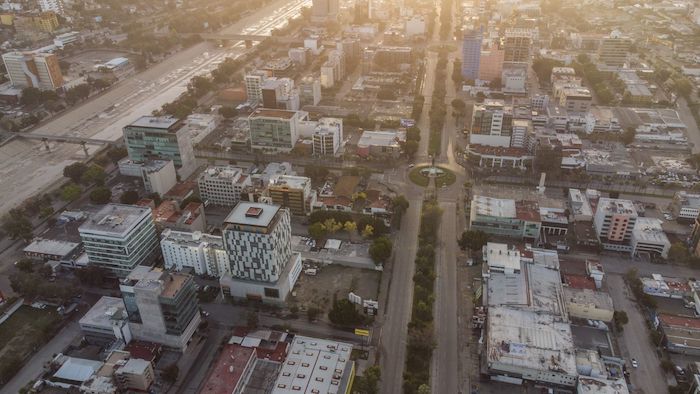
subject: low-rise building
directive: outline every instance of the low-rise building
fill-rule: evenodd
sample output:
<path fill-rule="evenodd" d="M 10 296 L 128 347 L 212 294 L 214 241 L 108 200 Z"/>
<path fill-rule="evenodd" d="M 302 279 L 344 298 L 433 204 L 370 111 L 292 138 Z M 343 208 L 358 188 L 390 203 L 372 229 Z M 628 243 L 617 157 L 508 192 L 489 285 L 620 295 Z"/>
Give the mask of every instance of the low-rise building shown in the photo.
<path fill-rule="evenodd" d="M 532 242 L 538 240 L 540 236 L 541 222 L 539 208 L 537 202 L 529 201 L 517 201 L 510 199 L 501 199 L 475 195 L 472 199 L 470 211 L 470 229 L 475 230 L 480 230 L 489 234 L 517 238 Z"/>
<path fill-rule="evenodd" d="M 180 209 L 180 204 L 174 200 L 165 200 L 153 212 L 156 225 L 159 230 L 168 229 L 191 232 L 200 231 L 205 231 L 206 227 L 206 223 L 204 211 L 204 206 L 202 203 L 192 202 L 188 203 L 184 208 Z"/>
<path fill-rule="evenodd" d="M 229 165 L 227 166 L 221 166 L 209 167 L 200 174 L 198 178 L 199 193 L 202 200 L 207 204 L 211 204 L 221 206 L 235 206 L 240 200 L 242 191 L 247 187 L 251 185 L 249 174 L 243 169 L 239 167 Z"/>
<path fill-rule="evenodd" d="M 569 205 L 571 208 L 571 213 L 575 221 L 593 221 L 593 211 L 587 197 L 585 193 L 582 193 L 580 189 L 569 188 Z"/>
<path fill-rule="evenodd" d="M 364 131 L 360 139 L 357 144 L 357 154 L 361 157 L 369 157 L 380 158 L 385 157 L 398 158 L 401 153 L 401 145 L 406 139 L 406 133 L 403 131 Z"/>
<path fill-rule="evenodd" d="M 679 316 L 662 313 L 658 315 L 659 328 L 663 335 L 663 342 L 669 352 L 696 356 L 700 354 L 700 319 L 691 317 Z"/>
<path fill-rule="evenodd" d="M 691 292 L 691 288 L 687 281 L 674 278 L 667 278 L 659 274 L 652 274 L 651 277 L 646 277 L 640 278 L 643 286 L 643 292 L 650 295 L 655 296 L 668 298 L 681 299 L 690 294 Z"/>
<path fill-rule="evenodd" d="M 81 244 L 79 243 L 57 240 L 39 238 L 35 238 L 28 246 L 23 249 L 24 254 L 28 257 L 42 260 L 63 261 L 68 261 L 76 257 L 81 252 Z"/>
<path fill-rule="evenodd" d="M 671 207 L 672 213 L 677 219 L 690 221 L 694 221 L 700 214 L 700 194 L 693 193 L 689 193 L 685 191 L 679 191 L 674 194 L 673 201 Z"/>
<path fill-rule="evenodd" d="M 268 186 L 268 192 L 273 203 L 289 209 L 292 214 L 297 215 L 305 215 L 310 213 L 315 200 L 315 195 L 311 189 L 311 178 L 300 176 L 280 175 L 272 178 Z"/>
<path fill-rule="evenodd" d="M 82 333 L 86 341 L 91 344 L 102 345 L 110 344 L 116 341 L 121 341 L 128 344 L 132 337 L 128 322 L 128 316 L 122 298 L 103 296 L 95 303 L 79 321 L 79 325 Z"/>
<path fill-rule="evenodd" d="M 570 317 L 582 319 L 600 320 L 608 323 L 612 322 L 614 310 L 612 299 L 608 294 L 590 289 L 577 289 L 565 287 L 564 291 L 567 307 Z"/>
<path fill-rule="evenodd" d="M 155 374 L 151 363 L 145 360 L 133 358 L 129 358 L 125 363 L 115 370 L 114 374 L 118 387 L 122 390 L 131 390 L 141 392 L 147 392 L 154 381 Z"/>
<path fill-rule="evenodd" d="M 224 247 L 222 237 L 206 234 L 199 232 L 184 232 L 178 231 L 166 230 L 161 233 L 161 246 L 165 268 L 180 271 L 186 268 L 192 268 L 197 275 L 206 275 L 218 277 L 224 274 L 230 274 L 228 256 Z"/>
<path fill-rule="evenodd" d="M 145 190 L 149 193 L 157 193 L 162 196 L 168 192 L 177 182 L 177 176 L 173 160 L 150 160 L 143 162 L 137 162 L 132 160 L 127 157 L 119 161 L 118 165 L 120 173 L 125 176 L 130 176 L 142 178 Z"/>
<path fill-rule="evenodd" d="M 632 254 L 636 256 L 660 257 L 664 259 L 668 258 L 668 252 L 670 249 L 671 244 L 662 227 L 662 221 L 656 218 L 638 217 L 632 233 L 631 242 L 632 250 Z"/>

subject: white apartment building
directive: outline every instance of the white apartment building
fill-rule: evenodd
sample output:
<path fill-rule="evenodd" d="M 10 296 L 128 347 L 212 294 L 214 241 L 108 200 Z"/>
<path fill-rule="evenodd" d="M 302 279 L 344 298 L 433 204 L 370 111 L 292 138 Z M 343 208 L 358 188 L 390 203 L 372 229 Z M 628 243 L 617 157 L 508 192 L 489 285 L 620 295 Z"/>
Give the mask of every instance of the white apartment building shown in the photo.
<path fill-rule="evenodd" d="M 320 156 L 333 155 L 337 154 L 343 142 L 343 122 L 341 118 L 321 118 L 316 122 L 312 135 L 311 134 L 313 145 L 313 155 Z"/>
<path fill-rule="evenodd" d="M 262 102 L 262 87 L 266 79 L 266 72 L 259 70 L 255 70 L 248 74 L 246 74 L 244 80 L 246 88 L 247 100 L 251 105 L 256 105 Z"/>
<path fill-rule="evenodd" d="M 198 185 L 201 199 L 207 203 L 220 206 L 233 206 L 237 204 L 240 199 L 241 193 L 245 188 L 252 184 L 249 177 L 241 167 L 230 166 L 220 166 L 210 167 L 203 171 L 198 178 Z"/>
<path fill-rule="evenodd" d="M 79 233 L 90 263 L 106 269 L 119 277 L 125 277 L 134 267 L 148 262 L 152 257 L 158 246 L 158 240 L 151 209 L 146 207 L 118 204 L 108 204 L 82 224 L 79 228 Z"/>
<path fill-rule="evenodd" d="M 321 85 L 319 78 L 308 77 L 304 77 L 298 85 L 299 91 L 300 107 L 302 108 L 306 105 L 314 106 L 318 104 L 322 98 Z"/>
<path fill-rule="evenodd" d="M 64 5 L 63 0 L 38 0 L 38 4 L 42 12 L 48 12 L 50 11 L 62 15 L 64 14 Z"/>
<path fill-rule="evenodd" d="M 655 218 L 639 217 L 633 230 L 631 239 L 632 249 L 632 255 L 644 255 L 666 259 L 671 246 L 670 242 L 662 228 L 662 220 Z"/>
<path fill-rule="evenodd" d="M 325 88 L 332 88 L 336 82 L 341 81 L 344 77 L 344 55 L 342 51 L 336 50 L 332 50 L 328 56 L 328 60 L 321 66 L 321 86 Z"/>
<path fill-rule="evenodd" d="M 616 251 L 633 252 L 632 240 L 632 236 L 638 217 L 634 204 L 631 200 L 601 198 L 598 203 L 597 209 L 594 218 L 594 227 L 596 234 L 604 249 Z"/>
<path fill-rule="evenodd" d="M 207 234 L 199 232 L 184 232 L 167 229 L 162 232 L 160 245 L 163 255 L 165 268 L 180 271 L 186 268 L 192 268 L 197 275 L 208 275 L 216 277 L 226 274 L 230 274 L 230 269 L 228 255 L 224 247 L 222 237 Z"/>

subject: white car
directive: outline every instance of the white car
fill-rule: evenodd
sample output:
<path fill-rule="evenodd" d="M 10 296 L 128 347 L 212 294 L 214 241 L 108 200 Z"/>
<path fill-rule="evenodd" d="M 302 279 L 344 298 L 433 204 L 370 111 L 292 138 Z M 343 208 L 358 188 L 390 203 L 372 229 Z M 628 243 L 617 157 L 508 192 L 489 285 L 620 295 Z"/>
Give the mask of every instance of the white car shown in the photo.
<path fill-rule="evenodd" d="M 633 358 L 631 361 L 631 363 L 634 368 L 638 368 L 639 365 L 636 359 Z"/>
<path fill-rule="evenodd" d="M 415 164 L 412 163 L 408 165 L 409 170 L 410 169 L 416 166 L 415 165 Z"/>

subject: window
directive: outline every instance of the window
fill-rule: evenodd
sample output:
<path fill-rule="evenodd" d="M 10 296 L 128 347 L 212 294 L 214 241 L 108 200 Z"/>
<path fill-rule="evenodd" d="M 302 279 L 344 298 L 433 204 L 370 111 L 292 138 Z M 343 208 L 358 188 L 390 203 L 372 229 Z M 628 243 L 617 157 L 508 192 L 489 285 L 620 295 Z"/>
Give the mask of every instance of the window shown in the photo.
<path fill-rule="evenodd" d="M 269 298 L 278 298 L 280 297 L 279 292 L 279 290 L 274 288 L 264 288 L 264 295 Z"/>

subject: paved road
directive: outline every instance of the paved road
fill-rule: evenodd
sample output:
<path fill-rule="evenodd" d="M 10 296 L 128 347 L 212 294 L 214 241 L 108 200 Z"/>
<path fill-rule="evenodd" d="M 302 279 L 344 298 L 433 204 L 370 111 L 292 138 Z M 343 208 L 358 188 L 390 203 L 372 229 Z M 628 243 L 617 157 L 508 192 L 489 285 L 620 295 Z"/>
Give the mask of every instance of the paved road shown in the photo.
<path fill-rule="evenodd" d="M 456 256 L 457 252 L 456 235 L 456 223 L 457 215 L 455 202 L 440 201 L 443 212 L 441 220 L 436 267 L 437 276 L 436 281 L 435 325 L 436 349 L 433 354 L 432 373 L 432 393 L 458 393 L 458 355 L 459 347 L 457 331 L 457 303 Z"/>
<path fill-rule="evenodd" d="M 14 394 L 18 393 L 20 389 L 30 381 L 38 377 L 43 370 L 44 363 L 50 361 L 54 354 L 62 352 L 80 333 L 79 324 L 75 321 L 71 321 L 53 338 L 45 345 L 32 357 L 29 360 L 13 379 L 0 389 L 0 394 Z"/>
<path fill-rule="evenodd" d="M 382 318 L 382 323 L 380 341 L 380 365 L 382 373 L 381 388 L 381 393 L 401 393 L 406 352 L 406 346 L 407 326 L 410 320 L 413 292 L 413 278 L 418 234 L 422 204 L 422 198 L 409 198 L 409 207 L 402 220 L 401 230 L 395 240 L 394 245 L 395 253 L 390 273 L 383 275 L 390 280 L 388 297 Z"/>
<path fill-rule="evenodd" d="M 608 275 L 607 280 L 607 286 L 616 310 L 623 310 L 627 312 L 630 321 L 624 328 L 620 342 L 622 355 L 628 362 L 635 357 L 639 363 L 639 368 L 631 370 L 631 381 L 639 393 L 655 394 L 667 392 L 668 388 L 665 378 L 660 368 L 660 361 L 654 348 L 650 343 L 649 332 L 645 319 L 635 303 L 631 298 L 631 294 L 621 275 Z"/>

